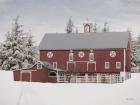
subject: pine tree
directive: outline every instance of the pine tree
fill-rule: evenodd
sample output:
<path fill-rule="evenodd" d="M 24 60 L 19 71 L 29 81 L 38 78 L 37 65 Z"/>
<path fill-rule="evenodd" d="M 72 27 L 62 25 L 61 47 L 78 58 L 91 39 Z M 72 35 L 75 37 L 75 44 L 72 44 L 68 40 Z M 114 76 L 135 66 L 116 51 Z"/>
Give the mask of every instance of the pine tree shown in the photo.
<path fill-rule="evenodd" d="M 104 28 L 101 30 L 104 32 L 108 32 L 109 31 L 109 27 L 107 22 L 104 22 Z"/>
<path fill-rule="evenodd" d="M 31 33 L 32 32 L 29 32 L 26 37 L 25 50 L 25 58 L 24 59 L 28 61 L 29 64 L 33 64 L 37 61 L 38 55 L 37 47 L 35 45 L 34 47 L 33 37 Z"/>
<path fill-rule="evenodd" d="M 137 61 L 137 65 L 140 66 L 140 34 L 137 39 L 136 46 L 136 53 Z"/>
<path fill-rule="evenodd" d="M 71 17 L 70 17 L 66 26 L 66 33 L 72 33 L 73 31 L 74 25 L 72 20 Z"/>
<path fill-rule="evenodd" d="M 29 52 L 29 50 L 33 44 L 32 45 L 31 40 L 33 39 L 27 38 L 27 33 L 24 33 L 22 29 L 23 25 L 19 25 L 18 20 L 18 16 L 14 21 L 14 23 L 13 23 L 11 32 L 9 32 L 7 33 L 5 42 L 2 45 L 1 51 L 0 53 L 1 65 L 3 70 L 11 70 L 15 68 L 22 68 L 23 64 L 21 64 L 25 61 L 26 57 L 27 59 L 30 58 L 26 56 L 28 56 L 27 52 Z M 30 59 L 30 63 L 33 63 L 32 59 L 31 61 Z M 30 41 L 27 40 L 31 39 L 30 40 Z M 28 45 L 27 45 L 27 41 L 28 43 Z M 26 47 L 28 46 L 29 46 L 30 47 Z"/>
<path fill-rule="evenodd" d="M 137 58 L 136 49 L 136 45 L 137 41 L 134 39 L 133 38 L 131 42 L 132 46 L 132 51 L 131 55 L 132 55 L 131 59 L 131 63 L 132 67 L 138 66 L 137 65 Z"/>
<path fill-rule="evenodd" d="M 93 26 L 93 31 L 96 32 L 97 32 L 97 23 L 95 22 Z"/>

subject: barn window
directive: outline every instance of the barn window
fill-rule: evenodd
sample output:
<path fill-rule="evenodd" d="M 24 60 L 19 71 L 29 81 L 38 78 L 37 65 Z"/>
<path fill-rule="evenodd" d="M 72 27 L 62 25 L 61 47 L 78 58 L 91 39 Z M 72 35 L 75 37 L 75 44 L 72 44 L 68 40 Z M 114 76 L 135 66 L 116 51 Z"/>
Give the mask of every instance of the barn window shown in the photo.
<path fill-rule="evenodd" d="M 50 71 L 49 76 L 56 76 L 56 72 L 51 72 Z"/>
<path fill-rule="evenodd" d="M 37 69 L 42 69 L 42 64 L 39 62 L 37 65 Z"/>
<path fill-rule="evenodd" d="M 80 51 L 78 54 L 79 57 L 82 58 L 86 55 L 85 54 L 83 51 Z"/>
<path fill-rule="evenodd" d="M 53 57 L 53 53 L 52 52 L 48 52 L 47 55 L 48 58 L 52 58 Z"/>
<path fill-rule="evenodd" d="M 69 61 L 73 61 L 73 53 L 71 53 L 73 52 L 69 53 Z"/>
<path fill-rule="evenodd" d="M 57 69 L 57 62 L 53 62 L 53 68 L 56 69 Z"/>
<path fill-rule="evenodd" d="M 121 67 L 121 62 L 116 62 L 116 69 L 120 69 Z"/>
<path fill-rule="evenodd" d="M 94 61 L 94 53 L 90 53 L 89 56 L 89 61 Z"/>
<path fill-rule="evenodd" d="M 109 69 L 110 67 L 110 62 L 105 62 L 105 69 Z"/>

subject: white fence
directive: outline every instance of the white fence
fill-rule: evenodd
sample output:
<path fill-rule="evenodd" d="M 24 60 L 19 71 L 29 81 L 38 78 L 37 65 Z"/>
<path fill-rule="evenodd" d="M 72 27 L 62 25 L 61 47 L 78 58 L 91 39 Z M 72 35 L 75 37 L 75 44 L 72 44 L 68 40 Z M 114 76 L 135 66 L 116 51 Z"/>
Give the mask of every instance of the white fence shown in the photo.
<path fill-rule="evenodd" d="M 59 83 L 117 83 L 121 82 L 120 79 L 120 75 L 112 75 L 104 76 L 100 76 L 96 75 L 98 76 L 73 76 L 69 77 L 63 76 L 58 76 L 57 80 L 58 80 Z"/>

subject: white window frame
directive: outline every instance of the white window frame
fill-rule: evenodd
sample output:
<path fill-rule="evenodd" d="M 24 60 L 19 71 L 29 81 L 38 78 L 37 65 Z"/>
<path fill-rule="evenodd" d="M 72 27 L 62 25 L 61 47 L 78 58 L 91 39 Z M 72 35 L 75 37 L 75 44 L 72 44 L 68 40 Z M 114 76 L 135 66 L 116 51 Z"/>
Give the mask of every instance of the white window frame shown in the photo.
<path fill-rule="evenodd" d="M 89 56 L 89 61 L 94 61 L 94 53 L 90 53 Z"/>
<path fill-rule="evenodd" d="M 42 64 L 40 62 L 38 63 L 37 64 L 37 69 L 42 69 Z M 40 64 L 41 66 L 39 66 Z"/>
<path fill-rule="evenodd" d="M 71 51 L 69 54 L 69 61 L 74 61 L 74 55 Z"/>
<path fill-rule="evenodd" d="M 57 69 L 57 62 L 53 62 L 53 68 L 56 69 Z"/>
<path fill-rule="evenodd" d="M 105 62 L 105 69 L 109 69 L 110 67 L 110 62 Z M 108 65 L 108 66 L 107 67 L 107 65 Z"/>
<path fill-rule="evenodd" d="M 116 62 L 116 69 L 120 69 L 121 67 L 121 62 Z M 119 66 L 118 67 L 118 65 L 119 65 Z"/>

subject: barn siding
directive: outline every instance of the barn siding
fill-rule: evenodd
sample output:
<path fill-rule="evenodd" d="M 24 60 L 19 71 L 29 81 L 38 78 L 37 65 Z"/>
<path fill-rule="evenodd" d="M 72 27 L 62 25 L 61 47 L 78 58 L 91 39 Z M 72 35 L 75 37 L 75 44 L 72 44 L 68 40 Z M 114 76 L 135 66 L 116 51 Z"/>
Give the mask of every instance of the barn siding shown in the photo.
<path fill-rule="evenodd" d="M 20 81 L 20 71 L 13 71 L 14 79 L 14 81 Z"/>
<path fill-rule="evenodd" d="M 13 72 L 14 78 L 15 81 L 19 81 L 34 82 L 49 82 L 56 83 L 57 81 L 56 77 L 48 77 L 48 70 L 45 68 L 44 67 L 40 70 L 37 69 L 37 65 L 34 65 L 33 67 L 29 69 L 17 70 Z"/>
<path fill-rule="evenodd" d="M 22 72 L 21 76 L 22 74 L 21 81 L 31 82 L 31 73 L 29 72 Z"/>
<path fill-rule="evenodd" d="M 93 50 L 93 51 L 95 58 L 96 66 L 95 64 L 96 68 L 96 71 L 94 70 L 92 70 L 92 72 L 117 72 L 123 71 L 124 62 L 123 55 L 124 57 L 123 49 L 97 49 Z M 46 50 L 40 50 L 40 60 L 43 61 L 47 61 L 51 63 L 54 62 L 58 62 L 58 68 L 65 70 L 67 70 L 67 62 L 69 59 L 69 52 L 71 51 L 67 50 L 51 50 L 53 51 L 49 50 L 48 51 Z M 86 50 L 88 49 L 84 50 L 73 50 L 74 56 L 74 60 L 76 64 L 75 66 L 77 70 L 77 71 L 82 72 L 87 72 L 87 62 L 84 61 L 90 61 L 89 60 L 89 56 L 90 50 Z M 116 51 L 117 55 L 115 56 L 117 57 L 111 58 L 109 54 L 110 52 L 111 51 Z M 84 51 L 85 55 L 83 58 L 80 58 L 78 55 L 78 54 L 80 51 Z M 106 70 L 105 67 L 105 62 L 110 62 L 110 69 Z M 51 52 L 49 51 L 53 52 L 53 56 L 52 58 L 48 58 L 47 56 L 47 52 Z M 116 62 L 121 62 L 121 69 L 116 69 Z M 81 62 L 81 66 L 81 67 L 79 66 L 80 64 L 77 62 Z M 82 61 L 86 62 L 84 64 Z M 91 70 L 89 67 L 90 71 L 91 72 Z M 80 67 L 81 69 L 78 68 Z"/>
<path fill-rule="evenodd" d="M 111 50 L 104 50 L 106 51 L 100 50 L 96 50 L 95 53 L 96 51 L 95 55 L 96 54 L 95 58 L 96 57 L 95 59 L 97 64 L 96 63 L 97 71 L 98 72 L 118 72 L 123 71 L 124 60 L 123 57 L 124 59 L 123 54 L 123 49 L 115 50 L 117 49 L 113 49 Z M 111 58 L 109 54 L 110 52 L 111 51 L 116 51 L 116 57 L 112 58 L 112 56 Z M 105 62 L 110 62 L 110 68 L 109 69 L 105 69 Z M 120 69 L 116 69 L 116 62 L 121 62 L 121 68 Z"/>

